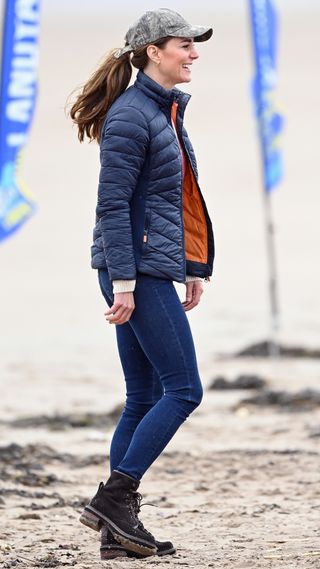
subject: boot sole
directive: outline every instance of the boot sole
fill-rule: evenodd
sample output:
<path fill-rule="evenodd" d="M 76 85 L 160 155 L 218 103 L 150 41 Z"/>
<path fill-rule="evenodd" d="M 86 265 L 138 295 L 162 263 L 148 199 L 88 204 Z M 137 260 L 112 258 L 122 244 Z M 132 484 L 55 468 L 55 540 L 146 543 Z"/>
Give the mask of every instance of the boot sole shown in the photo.
<path fill-rule="evenodd" d="M 158 549 L 157 552 L 155 555 L 161 557 L 167 555 L 172 555 L 176 553 L 176 549 L 174 547 L 169 549 L 161 551 L 161 553 Z M 131 558 L 135 557 L 136 558 L 142 558 L 145 556 L 141 555 L 132 553 L 134 552 L 128 551 L 127 552 L 127 556 Z"/>
<path fill-rule="evenodd" d="M 144 558 L 145 556 L 139 554 L 132 551 L 120 550 L 115 547 L 107 550 L 100 551 L 100 556 L 101 560 L 115 559 L 115 558 L 119 557 L 140 558 Z M 174 547 L 167 550 L 161 552 L 157 551 L 156 556 L 172 555 L 176 553 L 176 549 Z"/>
<path fill-rule="evenodd" d="M 126 551 L 123 551 L 114 549 L 114 550 L 111 549 L 106 551 L 101 552 L 100 556 L 101 560 L 111 560 L 111 559 L 128 557 Z"/>
<path fill-rule="evenodd" d="M 101 528 L 103 524 L 101 520 L 95 515 L 85 510 L 81 514 L 80 518 L 80 522 L 91 529 L 95 531 L 100 532 Z"/>
<path fill-rule="evenodd" d="M 150 556 L 157 555 L 157 548 L 145 540 L 140 540 L 140 544 L 135 541 L 136 537 L 130 535 L 125 532 L 106 516 L 91 506 L 86 506 L 80 517 L 80 522 L 98 532 L 104 522 L 107 524 L 115 539 L 128 550 L 146 556 Z"/>

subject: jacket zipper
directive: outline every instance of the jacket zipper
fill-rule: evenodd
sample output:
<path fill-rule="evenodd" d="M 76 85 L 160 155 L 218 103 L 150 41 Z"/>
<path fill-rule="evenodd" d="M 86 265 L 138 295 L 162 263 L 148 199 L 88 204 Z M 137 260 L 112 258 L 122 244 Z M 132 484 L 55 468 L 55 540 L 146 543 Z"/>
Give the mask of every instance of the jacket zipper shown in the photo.
<path fill-rule="evenodd" d="M 181 190 L 180 211 L 181 215 L 182 231 L 183 251 L 184 267 L 184 282 L 186 282 L 186 262 L 185 241 L 185 231 L 183 215 L 183 180 L 182 161 L 181 164 Z M 180 147 L 179 148 L 180 159 L 182 160 L 181 154 Z M 177 140 L 178 144 L 179 146 L 179 140 L 178 142 Z"/>
<path fill-rule="evenodd" d="M 181 181 L 180 183 L 181 191 L 180 210 L 182 230 L 183 251 L 183 255 L 184 265 L 183 263 L 184 271 L 184 283 L 186 280 L 186 264 L 185 241 L 185 237 L 184 232 L 185 234 L 183 215 L 183 166 L 182 162 L 183 158 L 181 154 L 183 148 L 178 137 L 178 124 L 175 126 L 173 123 L 173 119 L 170 113 L 170 120 L 171 126 L 174 132 L 178 148 L 180 158 L 181 166 Z"/>

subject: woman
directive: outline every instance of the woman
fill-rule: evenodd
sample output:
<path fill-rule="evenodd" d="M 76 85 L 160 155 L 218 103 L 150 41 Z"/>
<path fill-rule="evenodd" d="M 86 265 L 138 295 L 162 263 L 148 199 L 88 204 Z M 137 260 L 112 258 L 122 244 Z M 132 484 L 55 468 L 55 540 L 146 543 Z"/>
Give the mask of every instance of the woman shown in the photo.
<path fill-rule="evenodd" d="M 80 142 L 87 136 L 100 142 L 101 163 L 92 254 L 92 266 L 97 269 L 101 290 L 109 307 L 105 314 L 107 322 L 116 325 L 117 343 L 126 383 L 127 397 L 125 407 L 112 439 L 110 454 L 111 475 L 105 484 L 101 482 L 97 492 L 82 514 L 81 522 L 98 531 L 102 528 L 101 557 L 106 559 L 122 556 L 162 555 L 176 552 L 171 542 L 158 543 L 138 518 L 141 496 L 137 491 L 142 476 L 161 453 L 179 427 L 201 402 L 202 389 L 190 327 L 185 312 L 198 305 L 203 289 L 203 281 L 212 274 L 214 246 L 211 222 L 197 180 L 197 170 L 194 152 L 183 124 L 184 111 L 190 96 L 174 87 L 178 83 L 191 82 L 191 65 L 199 58 L 194 42 L 207 41 L 212 36 L 212 28 L 190 25 L 176 12 L 166 9 L 147 11 L 127 32 L 125 47 L 111 53 L 85 86 L 71 110 L 71 116 L 78 126 Z M 186 297 L 184 303 L 180 301 L 172 281 L 186 283 Z M 133 66 L 139 69 L 134 85 L 128 88 Z"/>

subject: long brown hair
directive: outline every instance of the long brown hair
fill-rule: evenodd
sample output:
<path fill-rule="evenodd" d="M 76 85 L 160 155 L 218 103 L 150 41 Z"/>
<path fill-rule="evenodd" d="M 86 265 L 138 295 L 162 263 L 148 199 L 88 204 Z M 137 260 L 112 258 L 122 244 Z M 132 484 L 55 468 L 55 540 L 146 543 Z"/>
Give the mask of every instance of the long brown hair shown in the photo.
<path fill-rule="evenodd" d="M 82 143 L 86 135 L 90 140 L 95 140 L 99 142 L 102 127 L 106 113 L 112 104 L 126 89 L 130 81 L 132 73 L 132 65 L 141 71 L 145 68 L 149 60 L 147 53 L 148 44 L 134 51 L 132 57 L 128 51 L 118 59 L 114 56 L 117 50 L 113 49 L 84 85 L 71 108 L 70 113 L 71 118 L 78 127 L 78 138 Z M 166 37 L 151 44 L 163 49 L 170 38 L 170 37 Z"/>

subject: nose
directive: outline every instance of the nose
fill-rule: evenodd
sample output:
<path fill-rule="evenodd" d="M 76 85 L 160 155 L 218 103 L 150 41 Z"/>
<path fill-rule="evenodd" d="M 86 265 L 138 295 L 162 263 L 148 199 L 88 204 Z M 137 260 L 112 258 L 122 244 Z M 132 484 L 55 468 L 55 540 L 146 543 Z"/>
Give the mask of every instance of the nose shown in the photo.
<path fill-rule="evenodd" d="M 199 57 L 199 55 L 197 51 L 193 45 L 192 51 L 191 49 L 190 55 L 192 59 L 198 59 Z"/>

